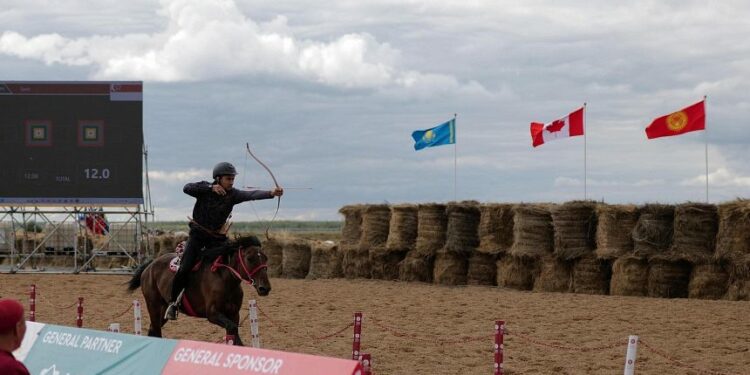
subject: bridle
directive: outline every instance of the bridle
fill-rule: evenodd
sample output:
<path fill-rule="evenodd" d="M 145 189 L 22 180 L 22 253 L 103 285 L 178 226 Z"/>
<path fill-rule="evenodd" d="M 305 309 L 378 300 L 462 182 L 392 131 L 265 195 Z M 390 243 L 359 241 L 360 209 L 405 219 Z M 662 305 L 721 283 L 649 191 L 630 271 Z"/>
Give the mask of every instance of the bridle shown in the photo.
<path fill-rule="evenodd" d="M 243 271 L 246 278 L 239 272 L 230 266 L 229 265 L 221 264 L 218 266 L 226 268 L 236 277 L 241 281 L 245 282 L 252 286 L 256 285 L 255 279 L 255 275 L 262 269 L 267 268 L 267 262 L 262 262 L 251 270 L 250 271 L 244 259 L 243 252 L 244 248 L 240 246 L 237 251 L 238 261 L 240 265 L 241 271 Z M 263 254 L 259 249 L 258 252 L 259 260 Z"/>

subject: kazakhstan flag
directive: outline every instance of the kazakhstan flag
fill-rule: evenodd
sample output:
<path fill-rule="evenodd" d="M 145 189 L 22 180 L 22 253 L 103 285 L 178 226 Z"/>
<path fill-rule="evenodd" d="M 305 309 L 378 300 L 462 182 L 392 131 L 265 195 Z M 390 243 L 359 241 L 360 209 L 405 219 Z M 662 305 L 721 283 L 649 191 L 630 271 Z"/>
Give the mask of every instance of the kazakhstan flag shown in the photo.
<path fill-rule="evenodd" d="M 451 119 L 451 120 L 433 128 L 425 130 L 418 130 L 413 132 L 412 136 L 415 142 L 414 146 L 415 150 L 420 150 L 426 147 L 430 147 L 449 144 L 455 144 L 455 119 Z"/>

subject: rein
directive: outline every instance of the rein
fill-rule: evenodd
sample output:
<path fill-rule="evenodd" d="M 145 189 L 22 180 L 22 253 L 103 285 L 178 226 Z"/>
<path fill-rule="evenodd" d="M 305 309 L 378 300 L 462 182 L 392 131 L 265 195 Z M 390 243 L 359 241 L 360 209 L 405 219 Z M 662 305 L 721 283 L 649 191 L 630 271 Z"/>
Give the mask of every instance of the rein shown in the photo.
<path fill-rule="evenodd" d="M 250 271 L 245 263 L 244 258 L 242 252 L 243 248 L 239 247 L 237 252 L 238 260 L 240 264 L 242 270 L 248 278 L 243 278 L 242 274 L 231 266 L 221 263 L 217 264 L 218 267 L 222 267 L 226 268 L 236 277 L 241 281 L 245 282 L 252 286 L 256 285 L 254 277 L 257 272 L 264 268 L 267 268 L 267 263 L 263 262 L 251 270 Z"/>

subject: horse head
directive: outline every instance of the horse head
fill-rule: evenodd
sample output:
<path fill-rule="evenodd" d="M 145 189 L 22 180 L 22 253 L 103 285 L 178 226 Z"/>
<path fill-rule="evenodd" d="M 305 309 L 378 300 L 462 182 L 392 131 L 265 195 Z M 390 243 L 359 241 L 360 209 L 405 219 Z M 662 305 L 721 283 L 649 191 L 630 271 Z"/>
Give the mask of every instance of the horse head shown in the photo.
<path fill-rule="evenodd" d="M 268 258 L 262 251 L 260 242 L 257 237 L 252 236 L 236 238 L 235 242 L 238 249 L 237 263 L 239 263 L 237 268 L 241 277 L 252 284 L 260 296 L 267 296 L 271 290 L 271 285 L 267 273 L 267 264 Z"/>

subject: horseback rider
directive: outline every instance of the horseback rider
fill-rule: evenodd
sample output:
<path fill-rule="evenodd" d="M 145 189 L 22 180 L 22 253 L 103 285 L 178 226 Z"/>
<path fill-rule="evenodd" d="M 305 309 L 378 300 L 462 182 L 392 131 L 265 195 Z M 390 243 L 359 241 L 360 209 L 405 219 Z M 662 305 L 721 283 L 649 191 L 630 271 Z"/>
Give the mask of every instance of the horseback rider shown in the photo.
<path fill-rule="evenodd" d="M 246 191 L 232 188 L 237 174 L 235 167 L 227 162 L 220 162 L 213 169 L 213 182 L 201 181 L 184 185 L 183 192 L 197 199 L 193 211 L 193 215 L 189 225 L 190 229 L 188 240 L 183 253 L 179 268 L 174 277 L 171 292 L 171 300 L 165 315 L 165 319 L 175 320 L 183 291 L 186 286 L 189 274 L 200 256 L 202 249 L 220 245 L 226 241 L 226 221 L 230 216 L 234 205 L 247 201 L 269 199 L 283 195 L 283 189 L 278 187 L 269 191 L 255 190 Z"/>

